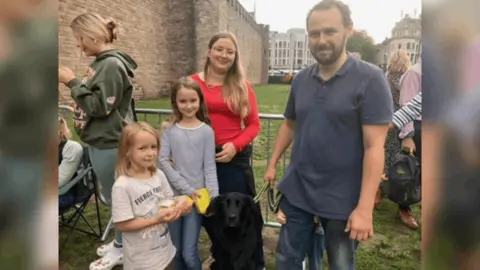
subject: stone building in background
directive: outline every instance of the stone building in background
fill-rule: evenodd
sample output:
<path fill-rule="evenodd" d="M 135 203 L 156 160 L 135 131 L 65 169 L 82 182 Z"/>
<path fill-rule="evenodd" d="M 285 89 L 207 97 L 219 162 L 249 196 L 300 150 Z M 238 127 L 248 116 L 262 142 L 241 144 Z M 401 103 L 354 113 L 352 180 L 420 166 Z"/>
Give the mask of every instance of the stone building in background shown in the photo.
<path fill-rule="evenodd" d="M 386 38 L 382 43 L 377 45 L 377 49 L 376 64 L 382 67 L 385 67 L 391 55 L 398 50 L 405 50 L 409 56 L 412 63 L 416 63 L 421 53 L 421 16 L 414 13 L 413 18 L 409 15 L 402 16 L 401 20 L 395 24 L 390 38 Z"/>
<path fill-rule="evenodd" d="M 248 80 L 253 84 L 267 83 L 268 77 L 268 54 L 269 26 L 255 23 L 254 14 L 247 12 L 237 0 L 165 0 L 149 1 L 127 0 L 122 1 L 110 0 L 59 0 L 59 65 L 70 67 L 79 76 L 85 73 L 88 65 L 92 59 L 81 56 L 80 50 L 76 47 L 74 37 L 69 26 L 71 21 L 78 15 L 85 12 L 95 12 L 105 17 L 113 17 L 120 25 L 118 40 L 114 42 L 115 47 L 124 50 L 136 60 L 139 66 L 134 79 L 135 89 L 134 95 L 136 99 L 157 98 L 166 92 L 168 82 L 177 78 L 202 70 L 207 52 L 209 39 L 218 31 L 229 31 L 236 35 L 242 57 L 242 61 Z M 60 102 L 65 103 L 71 101 L 67 89 L 62 88 Z"/>

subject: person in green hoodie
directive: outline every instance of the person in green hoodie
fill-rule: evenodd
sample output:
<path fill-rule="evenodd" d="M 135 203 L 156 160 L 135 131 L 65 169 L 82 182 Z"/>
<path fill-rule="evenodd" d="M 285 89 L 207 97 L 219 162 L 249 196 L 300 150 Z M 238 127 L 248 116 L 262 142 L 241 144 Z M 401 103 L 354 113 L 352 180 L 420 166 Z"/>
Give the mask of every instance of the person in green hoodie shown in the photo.
<path fill-rule="evenodd" d="M 77 41 L 77 45 L 87 57 L 96 57 L 89 67 L 86 74 L 82 79 L 75 76 L 70 68 L 59 68 L 59 81 L 71 88 L 71 95 L 76 104 L 74 119 L 74 127 L 81 140 L 88 145 L 88 150 L 94 171 L 101 185 L 102 194 L 107 202 L 111 204 L 111 192 L 115 179 L 115 166 L 117 154 L 117 149 L 121 133 L 125 125 L 133 121 L 132 100 L 133 86 L 131 82 L 137 65 L 135 61 L 125 53 L 119 50 L 113 49 L 112 44 L 117 37 L 117 26 L 114 20 L 102 18 L 99 14 L 86 13 L 78 16 L 72 21 L 71 26 Z M 115 231 L 115 240 L 97 249 L 97 253 L 101 258 L 90 264 L 90 270 L 109 270 L 123 262 L 122 235 L 119 231 Z"/>

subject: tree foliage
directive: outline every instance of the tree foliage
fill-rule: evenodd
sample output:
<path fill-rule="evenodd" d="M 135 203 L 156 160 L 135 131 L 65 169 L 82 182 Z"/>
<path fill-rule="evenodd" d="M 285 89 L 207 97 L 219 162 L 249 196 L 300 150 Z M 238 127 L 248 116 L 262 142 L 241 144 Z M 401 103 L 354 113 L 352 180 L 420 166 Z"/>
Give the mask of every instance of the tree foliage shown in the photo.
<path fill-rule="evenodd" d="M 367 31 L 361 30 L 356 30 L 351 37 L 347 40 L 347 51 L 352 52 L 356 52 L 360 53 L 362 60 L 373 63 L 375 62 L 375 57 L 377 52 L 377 48 L 372 37 L 368 35 Z"/>

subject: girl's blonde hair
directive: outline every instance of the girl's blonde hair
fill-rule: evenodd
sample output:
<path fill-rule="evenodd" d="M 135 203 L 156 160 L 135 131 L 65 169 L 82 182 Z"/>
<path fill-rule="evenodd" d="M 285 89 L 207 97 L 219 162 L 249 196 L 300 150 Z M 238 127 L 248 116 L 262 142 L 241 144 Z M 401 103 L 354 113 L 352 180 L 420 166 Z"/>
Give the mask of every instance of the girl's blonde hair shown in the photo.
<path fill-rule="evenodd" d="M 147 132 L 154 136 L 156 140 L 158 149 L 160 149 L 160 140 L 158 132 L 150 125 L 145 122 L 135 122 L 130 124 L 129 124 L 123 129 L 120 140 L 117 157 L 115 178 L 117 178 L 122 175 L 129 176 L 128 171 L 131 166 L 131 162 L 129 157 L 129 153 L 135 141 L 134 140 L 135 136 L 141 131 Z M 156 163 L 154 163 L 147 169 L 153 174 L 157 171 Z"/>
<path fill-rule="evenodd" d="M 71 138 L 71 134 L 69 133 L 69 129 L 65 120 L 65 119 L 60 116 L 58 116 L 58 125 L 59 135 L 61 140 L 68 140 Z"/>
<path fill-rule="evenodd" d="M 411 66 L 411 62 L 407 52 L 402 50 L 397 50 L 399 51 L 394 52 L 391 56 L 388 63 L 387 70 L 388 73 L 405 73 Z"/>
<path fill-rule="evenodd" d="M 225 78 L 223 89 L 223 96 L 230 110 L 244 118 L 250 113 L 251 109 L 248 96 L 248 88 L 243 68 L 241 64 L 239 48 L 237 40 L 233 34 L 229 32 L 221 32 L 214 35 L 209 41 L 208 48 L 211 50 L 213 46 L 219 39 L 226 38 L 230 39 L 234 44 L 236 49 L 234 62 L 231 68 L 229 69 Z M 207 78 L 209 70 L 210 62 L 209 58 L 207 57 L 204 68 L 205 79 Z"/>
<path fill-rule="evenodd" d="M 110 43 L 117 39 L 118 26 L 114 19 L 110 18 L 106 19 L 95 13 L 83 13 L 75 18 L 70 25 L 73 31 L 88 37 L 94 40 L 102 42 L 107 44 Z"/>

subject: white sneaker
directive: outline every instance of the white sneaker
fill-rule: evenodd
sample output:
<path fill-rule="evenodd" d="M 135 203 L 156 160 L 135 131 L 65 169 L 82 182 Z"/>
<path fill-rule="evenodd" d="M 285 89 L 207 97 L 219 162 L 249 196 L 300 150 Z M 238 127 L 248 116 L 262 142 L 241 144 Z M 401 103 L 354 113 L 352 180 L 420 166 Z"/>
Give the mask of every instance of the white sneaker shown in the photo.
<path fill-rule="evenodd" d="M 112 270 L 115 266 L 124 264 L 123 263 L 123 249 L 118 249 L 119 251 L 115 250 L 111 250 L 103 257 L 93 262 L 89 265 L 89 270 Z M 118 248 L 114 248 L 112 249 L 116 249 Z"/>
<path fill-rule="evenodd" d="M 105 244 L 103 245 L 98 248 L 96 252 L 99 257 L 104 257 L 108 252 L 114 248 L 114 241 L 109 242 L 111 243 Z"/>

